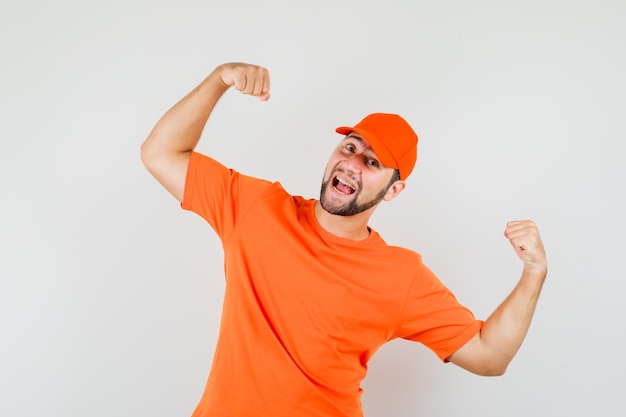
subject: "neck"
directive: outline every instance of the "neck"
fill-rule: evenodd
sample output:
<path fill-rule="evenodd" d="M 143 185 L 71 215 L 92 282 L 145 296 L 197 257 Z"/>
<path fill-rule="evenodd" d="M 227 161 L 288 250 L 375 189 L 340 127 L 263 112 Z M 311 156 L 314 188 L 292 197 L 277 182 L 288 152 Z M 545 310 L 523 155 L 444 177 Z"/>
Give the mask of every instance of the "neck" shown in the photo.
<path fill-rule="evenodd" d="M 315 204 L 314 211 L 316 218 L 320 225 L 327 231 L 336 236 L 353 240 L 358 241 L 366 239 L 369 235 L 369 230 L 367 226 L 370 218 L 373 212 L 373 208 L 352 216 L 341 216 L 329 213 L 323 208 L 318 200 Z"/>

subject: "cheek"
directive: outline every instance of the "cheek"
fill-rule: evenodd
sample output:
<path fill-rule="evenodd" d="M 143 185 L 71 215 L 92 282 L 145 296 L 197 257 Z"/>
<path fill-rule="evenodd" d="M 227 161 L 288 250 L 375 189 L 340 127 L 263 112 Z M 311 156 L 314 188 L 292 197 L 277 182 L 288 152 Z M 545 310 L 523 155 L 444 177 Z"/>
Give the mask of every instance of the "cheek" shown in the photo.
<path fill-rule="evenodd" d="M 323 182 L 327 182 L 329 181 L 333 171 L 331 166 L 329 162 L 324 171 L 323 178 Z"/>
<path fill-rule="evenodd" d="M 373 175 L 362 175 L 363 187 L 367 193 L 372 194 L 378 194 L 388 185 L 389 181 L 381 177 L 383 176 L 373 174 Z"/>
<path fill-rule="evenodd" d="M 342 158 L 340 154 L 338 155 L 334 152 L 329 159 L 328 163 L 327 163 L 325 171 L 325 175 L 330 175 L 330 174 L 337 166 L 341 160 Z"/>

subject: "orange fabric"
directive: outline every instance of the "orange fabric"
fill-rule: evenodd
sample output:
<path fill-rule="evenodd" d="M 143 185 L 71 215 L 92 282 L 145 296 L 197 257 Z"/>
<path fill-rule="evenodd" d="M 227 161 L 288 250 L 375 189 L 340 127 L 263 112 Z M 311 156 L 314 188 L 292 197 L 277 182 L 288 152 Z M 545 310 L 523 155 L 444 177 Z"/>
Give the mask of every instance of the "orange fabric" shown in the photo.
<path fill-rule="evenodd" d="M 206 389 L 192 417 L 305 416 L 362 416 L 360 384 L 366 373 L 368 361 L 380 346 L 389 340 L 400 337 L 421 342 L 430 348 L 442 359 L 453 353 L 473 336 L 482 325 L 468 309 L 464 308 L 423 263 L 417 253 L 398 247 L 388 246 L 374 230 L 365 241 L 357 242 L 337 237 L 325 231 L 316 221 L 313 209 L 315 201 L 288 195 L 281 185 L 246 176 L 226 168 L 209 157 L 194 153 L 190 159 L 182 207 L 197 213 L 207 220 L 221 238 L 224 250 L 226 289 L 218 343 Z"/>

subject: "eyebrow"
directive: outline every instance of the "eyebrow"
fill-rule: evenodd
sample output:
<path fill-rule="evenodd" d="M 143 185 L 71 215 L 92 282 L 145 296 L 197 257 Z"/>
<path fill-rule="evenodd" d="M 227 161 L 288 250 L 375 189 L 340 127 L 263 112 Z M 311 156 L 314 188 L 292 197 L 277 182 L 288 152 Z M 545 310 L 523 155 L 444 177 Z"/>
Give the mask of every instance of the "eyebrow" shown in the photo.
<path fill-rule="evenodd" d="M 364 141 L 364 139 L 356 134 L 355 134 L 351 132 L 344 138 L 347 139 L 355 139 L 361 143 L 365 142 Z"/>

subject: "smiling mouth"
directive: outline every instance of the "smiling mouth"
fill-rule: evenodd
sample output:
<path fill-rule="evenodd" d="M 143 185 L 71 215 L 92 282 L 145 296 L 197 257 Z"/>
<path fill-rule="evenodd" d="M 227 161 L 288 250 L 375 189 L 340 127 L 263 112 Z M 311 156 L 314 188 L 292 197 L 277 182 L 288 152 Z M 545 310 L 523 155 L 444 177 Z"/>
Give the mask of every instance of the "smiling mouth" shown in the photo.
<path fill-rule="evenodd" d="M 347 195 L 353 194 L 356 190 L 356 188 L 352 185 L 341 179 L 336 176 L 335 176 L 332 181 L 333 188 L 338 192 L 342 194 Z"/>

